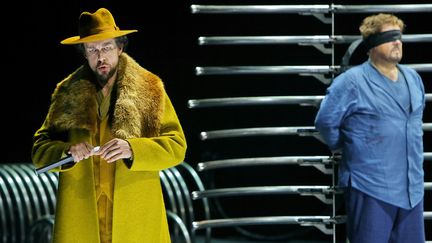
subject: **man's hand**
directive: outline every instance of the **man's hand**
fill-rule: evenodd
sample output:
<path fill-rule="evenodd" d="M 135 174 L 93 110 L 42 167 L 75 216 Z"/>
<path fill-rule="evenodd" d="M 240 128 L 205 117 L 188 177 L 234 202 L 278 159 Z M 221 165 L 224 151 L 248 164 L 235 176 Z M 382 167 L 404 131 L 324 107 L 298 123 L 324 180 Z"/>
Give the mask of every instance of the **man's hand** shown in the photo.
<path fill-rule="evenodd" d="M 111 163 L 117 160 L 122 159 L 130 159 L 132 156 L 132 152 L 131 148 L 129 144 L 126 140 L 118 139 L 120 138 L 116 138 L 111 140 L 102 146 L 100 147 L 99 151 L 95 152 L 95 155 L 99 155 L 105 160 L 109 163 Z"/>
<path fill-rule="evenodd" d="M 72 155 L 74 159 L 75 164 L 76 163 L 84 159 L 86 159 L 93 155 L 95 155 L 95 150 L 93 150 L 94 147 L 88 143 L 87 142 L 83 142 L 71 146 L 69 149 L 68 154 Z"/>

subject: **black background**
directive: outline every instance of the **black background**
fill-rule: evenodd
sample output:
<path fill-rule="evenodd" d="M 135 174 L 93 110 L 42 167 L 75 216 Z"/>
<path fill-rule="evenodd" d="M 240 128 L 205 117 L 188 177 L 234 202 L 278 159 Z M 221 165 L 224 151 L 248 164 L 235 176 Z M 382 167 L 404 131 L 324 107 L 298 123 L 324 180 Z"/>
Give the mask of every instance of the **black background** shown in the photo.
<path fill-rule="evenodd" d="M 130 34 L 128 53 L 144 67 L 161 77 L 182 123 L 188 142 L 186 161 L 193 166 L 202 161 L 240 157 L 322 155 L 329 155 L 327 148 L 312 137 L 279 136 L 201 141 L 198 134 L 202 131 L 236 128 L 278 126 L 312 126 L 317 109 L 313 107 L 302 107 L 294 105 L 197 109 L 189 109 L 186 102 L 190 99 L 228 97 L 279 95 L 323 95 L 327 86 L 313 78 L 290 75 L 196 76 L 194 72 L 195 66 L 270 65 L 329 65 L 332 59 L 310 46 L 283 45 L 217 46 L 198 46 L 197 41 L 198 36 L 237 35 L 329 35 L 332 28 L 312 16 L 303 16 L 295 14 L 277 14 L 219 15 L 191 14 L 190 4 L 376 4 L 375 1 L 162 1 L 155 2 L 130 0 L 115 1 L 104 0 L 82 1 L 57 1 L 53 3 L 46 1 L 10 2 L 1 15 L 2 31 L 2 93 L 1 97 L 3 154 L 1 163 L 29 163 L 33 134 L 43 122 L 48 108 L 51 94 L 58 82 L 77 68 L 84 60 L 72 46 L 60 45 L 60 41 L 68 37 L 77 35 L 78 17 L 83 10 L 93 12 L 100 7 L 107 7 L 113 14 L 120 29 L 138 29 L 137 33 Z M 213 181 L 217 187 L 244 185 L 331 185 L 331 176 L 324 175 L 312 167 L 270 166 L 263 168 L 248 168 L 202 173 L 203 181 Z M 219 203 L 227 205 L 225 213 L 233 216 L 258 215 L 301 215 L 330 213 L 329 208 L 317 200 L 309 197 L 300 199 L 290 196 L 270 196 L 265 198 L 259 197 L 227 199 Z M 397 15 L 405 21 L 407 34 L 431 34 L 430 13 L 401 13 Z M 403 63 L 431 63 L 431 43 L 405 43 Z M 335 34 L 357 35 L 360 22 L 368 14 L 340 14 L 335 17 Z M 430 72 L 421 73 L 427 93 L 432 92 Z M 348 45 L 339 45 L 335 50 L 335 64 L 338 64 Z M 432 181 L 431 162 L 425 161 L 426 181 Z M 429 133 L 424 132 L 425 152 L 432 151 Z M 380 1 L 380 4 L 417 3 L 428 3 L 425 1 Z M 365 53 L 356 53 L 352 63 L 359 63 L 367 59 Z M 425 123 L 432 122 L 430 105 L 428 102 L 424 118 Z M 431 192 L 426 193 L 425 209 L 431 211 Z M 267 229 L 277 231 L 276 235 L 288 229 Z M 314 232 L 314 237 L 320 238 L 322 234 Z M 432 240 L 430 231 L 427 239 Z M 221 217 L 216 211 L 215 218 Z M 311 235 L 302 235 L 305 239 Z"/>

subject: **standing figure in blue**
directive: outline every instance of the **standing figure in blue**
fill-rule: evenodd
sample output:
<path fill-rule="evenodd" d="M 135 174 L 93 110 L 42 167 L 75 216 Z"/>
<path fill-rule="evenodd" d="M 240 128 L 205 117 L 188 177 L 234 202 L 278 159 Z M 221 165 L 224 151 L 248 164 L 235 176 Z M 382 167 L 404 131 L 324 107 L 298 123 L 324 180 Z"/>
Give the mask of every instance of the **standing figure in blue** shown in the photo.
<path fill-rule="evenodd" d="M 342 157 L 339 167 L 339 185 L 345 189 L 345 201 L 347 217 L 347 235 L 351 243 L 425 243 L 425 236 L 423 208 L 424 189 L 422 116 L 425 105 L 425 93 L 422 79 L 416 71 L 399 63 L 402 57 L 402 33 L 404 29 L 404 22 L 394 15 L 382 13 L 366 17 L 359 28 L 365 45 L 368 50 L 369 59 L 362 64 L 351 68 L 337 77 L 328 89 L 315 120 L 315 126 L 332 152 L 342 151 Z"/>

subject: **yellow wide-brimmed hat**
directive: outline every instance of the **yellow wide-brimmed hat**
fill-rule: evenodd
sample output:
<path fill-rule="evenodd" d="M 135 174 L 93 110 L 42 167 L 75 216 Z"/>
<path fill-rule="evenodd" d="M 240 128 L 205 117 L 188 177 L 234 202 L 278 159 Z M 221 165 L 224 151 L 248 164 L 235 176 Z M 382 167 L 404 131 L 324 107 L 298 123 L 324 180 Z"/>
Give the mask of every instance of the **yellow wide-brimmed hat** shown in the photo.
<path fill-rule="evenodd" d="M 125 35 L 130 33 L 137 32 L 137 30 L 122 30 L 116 25 L 113 17 L 111 13 L 105 8 L 99 8 L 95 13 L 84 12 L 80 15 L 79 20 L 79 36 L 74 36 L 63 40 L 60 44 L 77 44 L 98 41 L 117 37 Z"/>

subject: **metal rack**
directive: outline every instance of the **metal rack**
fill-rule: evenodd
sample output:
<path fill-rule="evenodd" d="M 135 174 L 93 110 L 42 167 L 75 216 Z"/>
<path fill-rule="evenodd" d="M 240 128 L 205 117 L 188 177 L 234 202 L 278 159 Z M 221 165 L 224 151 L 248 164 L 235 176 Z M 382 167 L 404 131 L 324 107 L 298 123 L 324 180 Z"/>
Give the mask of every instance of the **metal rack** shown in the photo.
<path fill-rule="evenodd" d="M 0 164 L 0 242 L 13 243 L 51 242 L 54 219 L 56 200 L 56 194 L 58 187 L 58 172 L 53 172 L 35 173 L 34 166 L 30 163 L 18 163 L 14 164 Z M 167 215 L 171 234 L 173 238 L 172 242 L 181 242 L 190 243 L 195 242 L 195 235 L 190 226 L 195 219 L 196 209 L 200 210 L 201 217 L 209 219 L 209 208 L 207 199 L 203 200 L 200 206 L 194 205 L 190 196 L 190 190 L 204 190 L 203 184 L 193 168 L 185 162 L 177 166 L 163 170 L 159 173 L 166 203 Z M 206 229 L 206 242 L 209 242 L 210 234 L 210 229 Z"/>
<path fill-rule="evenodd" d="M 248 16 L 249 15 L 294 14 L 313 16 L 325 25 L 330 25 L 331 33 L 327 35 L 236 35 L 221 35 L 199 36 L 196 44 L 202 48 L 218 46 L 221 51 L 223 47 L 242 46 L 278 46 L 285 45 L 312 46 L 324 55 L 329 55 L 331 60 L 327 65 L 252 65 L 233 65 L 221 66 L 200 64 L 195 67 L 195 74 L 197 78 L 216 77 L 235 77 L 239 79 L 246 75 L 250 76 L 257 75 L 286 75 L 290 77 L 288 82 L 296 82 L 296 76 L 305 77 L 313 77 L 325 85 L 330 85 L 334 77 L 345 70 L 341 63 L 335 61 L 335 49 L 339 44 L 352 45 L 360 39 L 360 35 L 339 35 L 335 33 L 335 15 L 346 14 L 366 14 L 382 12 L 405 13 L 432 12 L 432 4 L 397 4 L 375 5 L 338 5 L 334 4 L 300 5 L 203 5 L 193 4 L 190 11 L 194 15 L 214 16 L 215 20 L 221 16 L 234 15 Z M 332 176 L 331 185 L 268 185 L 214 188 L 207 186 L 208 190 L 191 192 L 193 200 L 216 199 L 227 197 L 244 197 L 246 203 L 250 195 L 272 195 L 276 194 L 304 196 L 314 196 L 324 203 L 332 206 L 331 215 L 301 216 L 285 216 L 285 215 L 257 217 L 253 215 L 249 217 L 229 217 L 193 222 L 193 228 L 197 230 L 209 228 L 234 227 L 253 225 L 273 225 L 296 224 L 303 226 L 314 226 L 327 235 L 332 235 L 333 242 L 337 241 L 336 225 L 344 223 L 344 215 L 338 215 L 336 195 L 341 193 L 337 186 L 337 158 L 323 155 L 307 156 L 299 155 L 289 156 L 251 157 L 239 157 L 202 161 L 197 164 L 197 170 L 205 176 L 208 171 L 230 169 L 234 170 L 243 167 L 253 167 L 258 168 L 276 165 L 281 166 L 299 166 L 306 165 L 315 167 L 325 175 Z M 294 105 L 318 107 L 324 96 L 314 94 L 309 95 L 218 97 L 207 97 L 188 100 L 188 108 L 192 110 L 217 109 L 233 107 L 249 107 Z M 247 138 L 251 137 L 257 140 L 261 137 L 288 136 L 292 135 L 315 138 L 321 142 L 320 136 L 312 126 L 289 126 L 285 127 L 275 126 L 264 126 L 260 127 L 242 127 L 205 130 L 200 132 L 199 137 L 202 142 L 235 138 Z M 404 43 L 432 42 L 432 34 L 405 34 Z M 406 63 L 420 73 L 432 72 L 432 63 Z M 423 127 L 425 134 L 432 131 L 432 123 L 424 122 Z M 432 155 L 426 151 L 425 156 L 425 164 L 432 160 Z M 425 182 L 425 191 L 432 190 L 431 182 Z M 425 211 L 425 220 L 431 220 L 431 212 Z M 432 94 L 426 94 L 426 99 L 428 103 L 432 101 Z M 349 59 L 351 53 L 345 53 Z"/>

